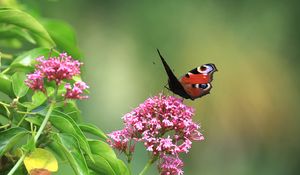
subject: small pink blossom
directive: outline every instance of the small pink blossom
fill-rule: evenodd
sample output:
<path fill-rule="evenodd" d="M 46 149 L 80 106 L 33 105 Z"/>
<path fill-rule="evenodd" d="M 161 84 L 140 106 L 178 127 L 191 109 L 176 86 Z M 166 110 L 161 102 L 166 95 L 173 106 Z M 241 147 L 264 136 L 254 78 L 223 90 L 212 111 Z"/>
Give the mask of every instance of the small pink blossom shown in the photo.
<path fill-rule="evenodd" d="M 183 166 L 183 162 L 177 157 L 164 155 L 161 158 L 161 162 L 160 162 L 158 167 L 160 171 L 160 175 L 182 175 L 183 173 L 183 169 L 182 171 Z"/>
<path fill-rule="evenodd" d="M 107 135 L 112 139 L 107 141 L 115 148 L 121 151 L 126 151 L 127 147 L 128 149 L 129 136 L 129 132 L 128 134 L 127 130 L 119 130 L 115 131 Z"/>
<path fill-rule="evenodd" d="M 87 96 L 81 96 L 82 93 L 83 95 L 84 90 L 88 88 L 90 88 L 86 85 L 87 84 L 81 81 L 77 81 L 79 82 L 75 82 L 74 87 L 73 85 L 73 89 L 71 85 L 72 84 L 66 83 L 65 87 L 66 89 L 66 94 L 62 95 L 66 98 L 69 99 L 85 99 L 89 97 Z"/>
<path fill-rule="evenodd" d="M 41 72 L 42 71 L 36 70 L 34 73 L 30 74 L 27 75 L 27 79 L 25 81 L 26 85 L 30 88 L 34 90 L 39 90 L 43 91 L 45 90 L 44 87 L 44 78 Z"/>

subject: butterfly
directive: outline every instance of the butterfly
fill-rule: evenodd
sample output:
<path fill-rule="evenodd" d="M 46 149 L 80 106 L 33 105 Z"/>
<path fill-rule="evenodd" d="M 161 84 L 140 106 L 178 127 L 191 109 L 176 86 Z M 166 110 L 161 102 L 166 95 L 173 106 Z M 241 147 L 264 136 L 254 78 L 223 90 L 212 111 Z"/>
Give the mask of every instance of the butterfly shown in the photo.
<path fill-rule="evenodd" d="M 193 69 L 183 76 L 181 78 L 177 79 L 177 78 L 163 57 L 158 49 L 157 50 L 157 51 L 160 57 L 166 72 L 168 76 L 168 89 L 174 93 L 186 99 L 190 99 L 193 100 L 201 97 L 205 95 L 209 94 L 212 87 L 211 82 L 213 79 L 213 73 L 217 71 L 217 69 L 215 65 L 211 63 L 202 65 Z"/>

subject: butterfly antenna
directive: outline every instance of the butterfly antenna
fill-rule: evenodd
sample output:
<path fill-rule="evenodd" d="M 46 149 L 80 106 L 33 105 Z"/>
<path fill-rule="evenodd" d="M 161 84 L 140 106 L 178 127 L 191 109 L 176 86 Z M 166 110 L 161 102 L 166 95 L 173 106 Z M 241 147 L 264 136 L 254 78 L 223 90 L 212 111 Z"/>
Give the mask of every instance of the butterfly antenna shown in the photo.
<path fill-rule="evenodd" d="M 173 81 L 177 81 L 177 78 L 176 77 L 169 66 L 166 62 L 162 55 L 161 54 L 158 48 L 157 51 L 160 57 L 166 72 L 167 73 L 170 80 Z"/>
<path fill-rule="evenodd" d="M 163 87 L 169 90 L 170 91 L 172 91 L 168 88 L 170 87 L 167 87 L 167 84 Z"/>
<path fill-rule="evenodd" d="M 48 57 L 49 59 L 51 56 L 54 48 L 52 47 L 49 52 Z"/>

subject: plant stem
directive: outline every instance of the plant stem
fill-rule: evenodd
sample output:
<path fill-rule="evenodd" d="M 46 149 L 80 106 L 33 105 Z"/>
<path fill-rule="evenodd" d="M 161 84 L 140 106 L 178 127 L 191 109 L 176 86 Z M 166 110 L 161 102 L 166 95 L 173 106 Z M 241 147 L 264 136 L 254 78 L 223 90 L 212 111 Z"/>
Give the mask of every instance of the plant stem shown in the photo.
<path fill-rule="evenodd" d="M 25 114 L 21 119 L 17 125 L 19 127 L 27 116 L 29 114 L 35 115 L 37 113 L 31 112 L 17 111 L 16 112 L 20 114 Z"/>
<path fill-rule="evenodd" d="M 0 101 L 0 104 L 4 106 L 9 107 L 10 105 Z"/>
<path fill-rule="evenodd" d="M 32 112 L 20 111 L 16 111 L 17 113 L 22 114 L 29 115 L 27 114 L 35 115 L 38 113 Z"/>
<path fill-rule="evenodd" d="M 155 158 L 151 158 L 145 166 L 143 170 L 138 174 L 140 175 L 144 175 L 150 167 L 156 160 Z"/>
<path fill-rule="evenodd" d="M 36 143 L 43 131 L 47 123 L 54 108 L 56 103 L 56 99 L 57 91 L 58 88 L 55 89 L 54 97 L 50 104 L 49 110 L 48 110 L 46 115 L 39 129 L 34 138 L 35 143 Z M 8 174 L 9 175 L 13 175 L 15 172 L 19 167 L 21 165 L 27 154 L 27 152 L 25 152 L 20 158 L 18 161 L 10 171 Z"/>
<path fill-rule="evenodd" d="M 0 125 L 0 129 L 7 128 L 12 124 L 9 123 L 1 126 Z"/>
<path fill-rule="evenodd" d="M 50 105 L 49 109 L 40 127 L 34 138 L 34 140 L 36 143 L 38 139 L 42 133 L 42 132 L 44 129 L 48 121 L 53 110 L 55 106 L 55 100 L 53 100 Z"/>
<path fill-rule="evenodd" d="M 128 166 L 129 174 L 132 175 L 131 162 L 128 162 Z"/>
<path fill-rule="evenodd" d="M 37 133 L 34 138 L 34 140 L 36 143 L 38 139 L 42 133 L 42 132 L 44 129 L 47 123 L 54 108 L 56 103 L 56 98 L 58 91 L 58 85 L 55 89 L 53 98 L 50 105 L 49 109 L 40 127 Z"/>
<path fill-rule="evenodd" d="M 2 59 L 6 59 L 11 60 L 13 57 L 13 55 L 9 54 L 5 54 L 1 52 L 0 53 L 0 67 L 2 67 L 2 63 L 1 65 L 2 61 Z M 2 73 L 6 73 L 9 69 L 10 68 L 6 68 Z M 0 71 L 1 73 L 1 68 Z"/>
<path fill-rule="evenodd" d="M 22 163 L 26 156 L 26 154 L 23 154 L 18 161 L 10 171 L 7 175 L 13 175 L 18 168 Z"/>
<path fill-rule="evenodd" d="M 13 55 L 0 52 L 0 54 L 1 58 L 5 59 L 9 59 L 9 60 L 13 58 Z"/>
<path fill-rule="evenodd" d="M 21 119 L 17 125 L 18 128 L 22 123 L 26 117 L 27 115 L 26 113 Z"/>

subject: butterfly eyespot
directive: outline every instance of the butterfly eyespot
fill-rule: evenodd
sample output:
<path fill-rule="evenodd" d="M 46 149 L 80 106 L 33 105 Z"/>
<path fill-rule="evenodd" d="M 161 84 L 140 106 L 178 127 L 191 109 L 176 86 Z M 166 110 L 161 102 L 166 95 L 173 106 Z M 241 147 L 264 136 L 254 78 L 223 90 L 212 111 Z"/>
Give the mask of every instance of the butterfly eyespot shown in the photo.
<path fill-rule="evenodd" d="M 204 90 L 206 90 L 210 88 L 210 84 L 208 83 L 206 84 L 192 84 L 192 88 L 200 88 Z"/>
<path fill-rule="evenodd" d="M 208 84 L 200 84 L 200 86 L 199 84 L 200 88 L 205 89 L 208 87 Z"/>
<path fill-rule="evenodd" d="M 205 71 L 207 68 L 208 67 L 202 66 L 200 68 L 201 71 Z"/>
<path fill-rule="evenodd" d="M 209 64 L 205 64 L 205 65 L 200 66 L 202 67 L 198 67 L 198 72 L 204 74 L 208 74 L 214 70 L 214 68 Z"/>

